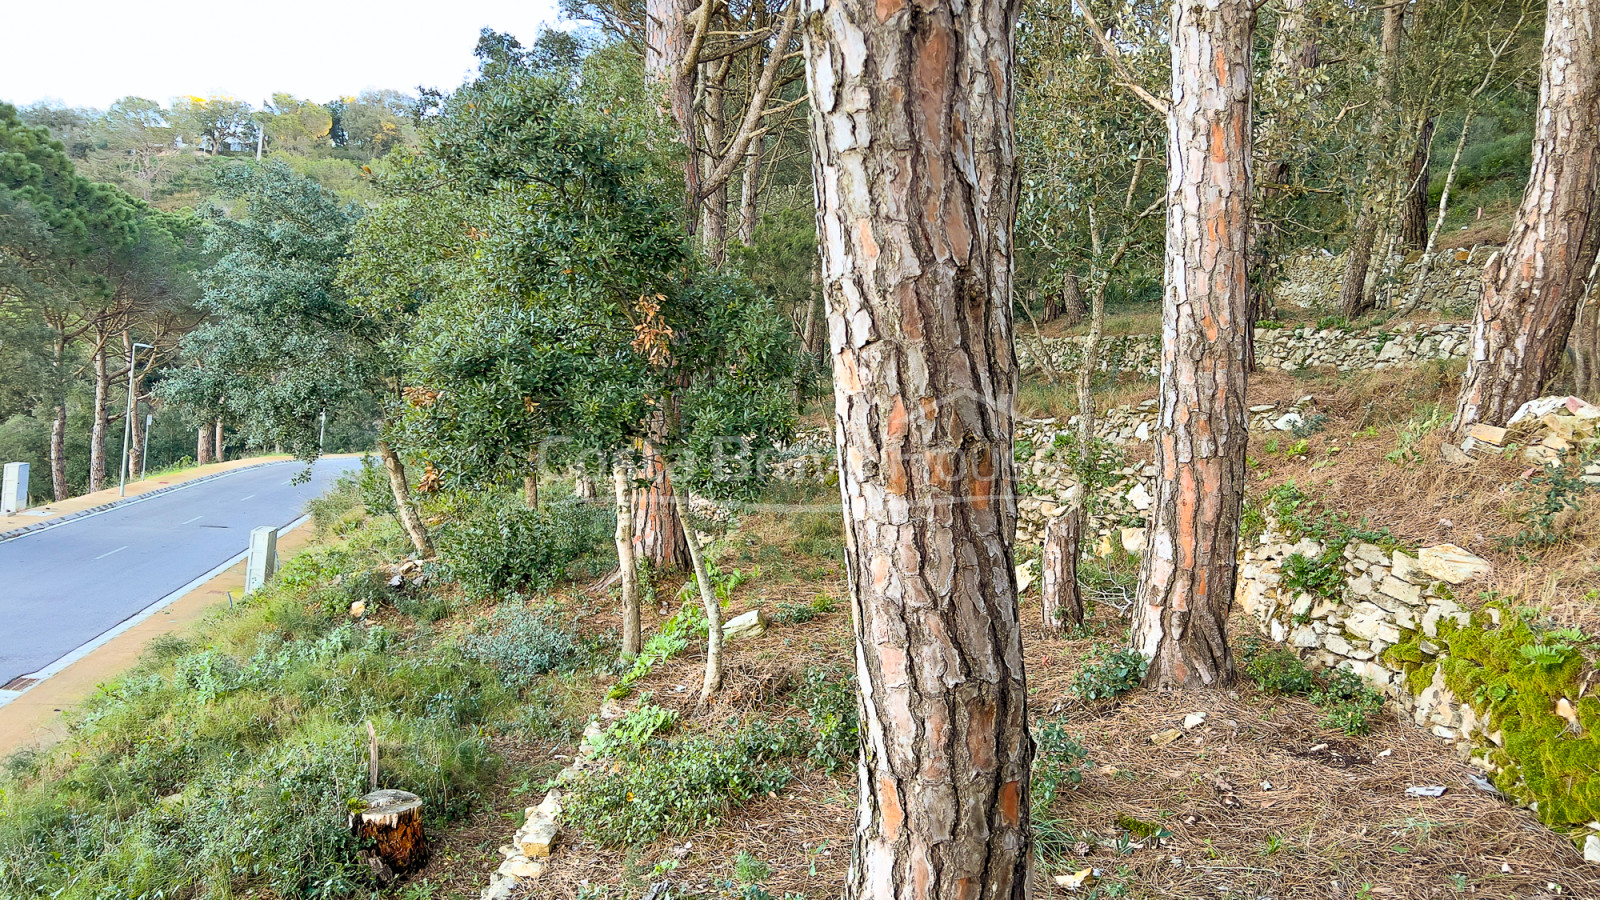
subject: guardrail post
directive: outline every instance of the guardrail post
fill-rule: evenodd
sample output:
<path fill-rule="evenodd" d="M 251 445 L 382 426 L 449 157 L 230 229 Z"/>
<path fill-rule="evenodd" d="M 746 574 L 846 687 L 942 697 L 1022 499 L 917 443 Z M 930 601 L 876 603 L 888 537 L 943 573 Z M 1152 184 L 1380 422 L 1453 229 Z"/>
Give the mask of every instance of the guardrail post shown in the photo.
<path fill-rule="evenodd" d="M 3 471 L 3 481 L 0 481 L 0 515 L 14 515 L 28 507 L 28 485 L 30 465 L 26 463 L 14 462 L 5 464 Z"/>
<path fill-rule="evenodd" d="M 278 529 L 270 526 L 262 526 L 251 530 L 244 591 L 247 595 L 258 589 L 274 574 L 276 567 L 276 545 Z"/>

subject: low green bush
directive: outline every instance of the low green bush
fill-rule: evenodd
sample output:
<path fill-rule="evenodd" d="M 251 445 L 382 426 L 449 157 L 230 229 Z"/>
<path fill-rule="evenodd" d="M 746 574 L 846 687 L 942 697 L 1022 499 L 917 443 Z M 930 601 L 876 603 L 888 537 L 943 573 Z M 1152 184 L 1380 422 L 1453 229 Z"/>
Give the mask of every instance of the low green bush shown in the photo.
<path fill-rule="evenodd" d="M 1290 695 L 1307 695 L 1316 688 L 1315 676 L 1295 653 L 1288 650 L 1280 649 L 1260 653 L 1246 658 L 1246 671 L 1249 676 L 1261 689 L 1270 693 Z"/>
<path fill-rule="evenodd" d="M 575 499 L 545 503 L 536 509 L 528 509 L 509 496 L 491 495 L 459 521 L 440 528 L 437 542 L 440 556 L 448 562 L 448 574 L 470 598 L 483 599 L 512 592 L 545 590 L 567 574 L 571 566 L 586 556 L 599 554 L 609 547 L 614 533 L 614 513 L 609 506 L 592 504 Z"/>
<path fill-rule="evenodd" d="M 1110 699 L 1131 691 L 1141 683 L 1148 668 L 1149 659 L 1134 649 L 1128 648 L 1107 651 L 1101 647 L 1097 656 L 1083 667 L 1075 677 L 1070 690 L 1075 696 L 1087 701 Z"/>
<path fill-rule="evenodd" d="M 1083 782 L 1085 768 L 1089 763 L 1087 750 L 1057 722 L 1044 722 L 1034 731 L 1035 754 L 1030 785 L 1030 805 L 1036 857 L 1048 871 L 1067 857 L 1078 838 L 1066 819 L 1058 816 L 1052 807 L 1063 789 L 1074 789 Z"/>
<path fill-rule="evenodd" d="M 1240 656 L 1247 674 L 1262 690 L 1279 695 L 1305 697 L 1324 710 L 1325 716 L 1323 724 L 1354 736 L 1368 734 L 1374 720 L 1382 714 L 1384 701 L 1381 695 L 1371 690 L 1360 676 L 1348 669 L 1335 669 L 1320 678 L 1308 668 L 1295 652 L 1287 649 L 1267 649 L 1259 637 L 1251 636 L 1240 642 Z"/>
<path fill-rule="evenodd" d="M 860 732 L 857 704 L 856 680 L 853 673 L 818 667 L 806 669 L 796 698 L 799 705 L 807 711 L 812 733 L 807 754 L 812 763 L 830 773 L 854 765 L 859 752 Z"/>
<path fill-rule="evenodd" d="M 696 734 L 621 752 L 617 771 L 584 775 L 563 799 L 563 817 L 588 837 L 605 846 L 624 847 L 645 843 L 665 834 L 679 835 L 716 825 L 729 810 L 752 799 L 782 789 L 793 777 L 787 768 L 777 763 L 798 750 L 805 739 L 793 721 L 777 727 L 758 721 L 740 728 L 724 738 Z"/>
<path fill-rule="evenodd" d="M 515 604 L 498 607 L 477 633 L 465 637 L 462 642 L 463 653 L 468 657 L 492 665 L 508 685 L 521 687 L 548 673 L 572 668 L 580 657 L 579 647 L 572 634 L 559 625 L 551 611 Z"/>
<path fill-rule="evenodd" d="M 818 593 L 809 603 L 799 604 L 778 602 L 776 613 L 772 616 L 774 623 L 787 625 L 800 624 L 811 621 L 832 611 L 836 605 L 833 597 L 825 593 Z"/>

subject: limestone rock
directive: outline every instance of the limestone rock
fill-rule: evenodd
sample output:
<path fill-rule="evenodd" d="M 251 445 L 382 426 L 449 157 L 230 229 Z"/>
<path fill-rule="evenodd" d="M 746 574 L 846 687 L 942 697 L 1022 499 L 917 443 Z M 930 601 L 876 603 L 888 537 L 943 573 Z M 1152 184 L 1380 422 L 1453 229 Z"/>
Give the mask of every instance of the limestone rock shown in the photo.
<path fill-rule="evenodd" d="M 1166 746 L 1183 737 L 1184 731 L 1178 728 L 1172 728 L 1151 735 L 1150 738 L 1151 743 L 1157 746 Z"/>
<path fill-rule="evenodd" d="M 1208 715 L 1204 712 L 1195 712 L 1186 716 L 1183 721 L 1183 730 L 1191 730 L 1205 723 Z"/>
<path fill-rule="evenodd" d="M 1120 537 L 1123 548 L 1130 554 L 1139 555 L 1144 551 L 1146 544 L 1146 529 L 1139 527 L 1122 527 Z"/>
<path fill-rule="evenodd" d="M 1418 566 L 1422 571 L 1436 579 L 1455 585 L 1486 575 L 1492 570 L 1487 561 L 1454 544 L 1448 543 L 1421 549 L 1418 553 Z"/>
<path fill-rule="evenodd" d="M 1015 571 L 1017 583 L 1017 594 L 1020 596 L 1027 591 L 1034 581 L 1033 566 L 1033 562 L 1026 562 L 1017 566 Z"/>
<path fill-rule="evenodd" d="M 1154 502 L 1149 492 L 1142 483 L 1136 483 L 1126 496 L 1129 502 L 1139 511 L 1148 511 Z"/>
<path fill-rule="evenodd" d="M 1504 445 L 1507 432 L 1506 428 L 1489 425 L 1482 423 L 1476 423 L 1468 428 L 1467 436 L 1479 441 L 1499 447 Z"/>
<path fill-rule="evenodd" d="M 724 640 L 732 640 L 757 637 L 764 633 L 766 626 L 766 620 L 760 609 L 754 609 L 740 615 L 723 624 Z"/>
<path fill-rule="evenodd" d="M 552 848 L 558 837 L 560 829 L 558 824 L 550 819 L 542 818 L 528 824 L 521 832 L 518 842 L 519 848 L 524 856 L 531 858 L 542 858 L 550 856 Z"/>
<path fill-rule="evenodd" d="M 1600 864 L 1600 835 L 1590 834 L 1585 839 L 1583 847 L 1583 856 L 1586 862 Z"/>

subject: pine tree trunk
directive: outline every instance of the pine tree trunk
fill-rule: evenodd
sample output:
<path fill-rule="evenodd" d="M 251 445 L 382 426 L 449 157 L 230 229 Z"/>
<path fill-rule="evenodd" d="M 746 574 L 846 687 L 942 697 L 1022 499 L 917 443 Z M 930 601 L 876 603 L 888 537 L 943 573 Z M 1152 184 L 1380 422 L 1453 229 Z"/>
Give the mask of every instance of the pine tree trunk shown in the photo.
<path fill-rule="evenodd" d="M 741 182 L 741 193 L 739 239 L 743 245 L 748 246 L 752 244 L 758 220 L 758 198 L 763 137 L 752 140 L 747 154 Z"/>
<path fill-rule="evenodd" d="M 88 483 L 88 492 L 92 493 L 104 489 L 106 470 L 106 435 L 109 425 L 108 416 L 110 384 L 104 343 L 102 339 L 94 351 L 92 358 L 94 389 L 92 413 Z"/>
<path fill-rule="evenodd" d="M 1077 575 L 1077 566 L 1086 511 L 1080 497 L 1069 505 L 1067 512 L 1048 521 L 1044 531 L 1041 561 L 1041 602 L 1044 625 L 1048 630 L 1059 631 L 1083 626 L 1085 613 Z"/>
<path fill-rule="evenodd" d="M 1060 296 L 1060 315 L 1065 325 L 1074 326 L 1080 324 L 1086 312 L 1086 307 L 1077 273 L 1069 269 L 1063 274 Z"/>
<path fill-rule="evenodd" d="M 1234 595 L 1238 523 L 1244 487 L 1247 434 L 1244 351 L 1248 320 L 1248 265 L 1251 135 L 1251 4 L 1245 0 L 1208 0 L 1174 5 L 1172 27 L 1172 102 L 1169 120 L 1166 267 L 1158 429 L 1154 441 L 1157 476 L 1147 548 L 1143 556 L 1133 626 L 1134 647 L 1151 659 L 1146 684 L 1160 688 L 1226 684 L 1235 674 L 1225 631 Z"/>
<path fill-rule="evenodd" d="M 143 377 L 136 374 L 133 383 L 132 417 L 130 432 L 130 441 L 127 477 L 130 481 L 138 477 L 144 466 L 144 449 L 145 421 L 139 410 L 139 399 L 143 392 Z"/>
<path fill-rule="evenodd" d="M 673 484 L 661 456 L 647 440 L 641 444 L 642 465 L 638 475 L 648 485 L 633 492 L 634 554 L 649 561 L 653 570 L 689 570 L 691 561 L 675 505 Z"/>
<path fill-rule="evenodd" d="M 1432 142 L 1437 118 L 1427 116 L 1420 125 L 1415 149 L 1406 170 L 1406 190 L 1402 202 L 1400 233 L 1401 248 L 1408 250 L 1420 250 L 1425 247 L 1428 235 L 1429 189 L 1430 181 L 1428 174 Z"/>
<path fill-rule="evenodd" d="M 1521 404 L 1537 396 L 1558 366 L 1600 241 L 1600 219 L 1595 210 L 1597 188 L 1600 184 L 1600 0 L 1551 0 L 1548 6 L 1539 102 L 1528 185 L 1505 248 L 1490 258 L 1484 272 L 1484 291 L 1474 318 L 1471 353 L 1451 428 L 1457 435 L 1476 422 L 1503 426 Z"/>
<path fill-rule="evenodd" d="M 431 558 L 435 555 L 428 532 L 412 500 L 403 462 L 397 453 L 388 442 L 380 440 L 377 445 L 381 459 L 387 473 L 398 517 L 413 546 L 420 558 Z"/>
<path fill-rule="evenodd" d="M 1367 313 L 1372 307 L 1372 297 L 1368 286 L 1372 254 L 1384 205 L 1380 202 L 1387 191 L 1387 179 L 1383 177 L 1375 156 L 1369 158 L 1359 211 L 1347 252 L 1346 264 L 1339 300 L 1341 311 L 1348 320 Z M 1372 118 L 1372 153 L 1381 153 L 1389 117 L 1395 104 L 1394 90 L 1398 68 L 1400 44 L 1407 4 L 1396 2 L 1383 6 L 1382 52 L 1376 91 L 1379 102 Z"/>
<path fill-rule="evenodd" d="M 1029 784 L 1032 755 L 1015 580 L 1014 401 L 1018 377 L 1012 330 L 1016 156 L 1012 75 L 1017 0 L 920 4 L 832 0 L 808 8 L 804 30 L 825 289 L 835 388 L 839 464 L 862 715 L 861 792 L 847 899 L 1018 900 L 1029 896 L 1032 867 Z"/>
<path fill-rule="evenodd" d="M 1366 288 L 1377 227 L 1376 216 L 1371 199 L 1363 199 L 1361 212 L 1355 225 L 1346 253 L 1345 267 L 1338 301 L 1342 314 L 1348 319 L 1354 319 L 1368 311 L 1368 296 Z M 1369 182 L 1367 192 L 1375 191 L 1377 186 Z"/>
<path fill-rule="evenodd" d="M 213 432 L 210 425 L 200 425 L 197 430 L 197 445 L 196 464 L 205 465 L 212 462 L 212 452 L 211 441 Z"/>
<path fill-rule="evenodd" d="M 64 399 L 57 401 L 53 408 L 51 432 L 49 451 L 53 493 L 55 500 L 60 501 L 68 499 L 70 495 L 70 487 L 67 480 L 65 445 L 65 435 L 67 423 L 67 412 Z"/>
<path fill-rule="evenodd" d="M 619 562 L 619 576 L 622 609 L 621 644 L 621 656 L 623 660 L 632 660 L 642 650 L 641 616 L 637 566 L 633 551 L 632 490 L 625 467 L 619 465 L 613 469 L 613 478 L 617 521 L 615 541 Z"/>
<path fill-rule="evenodd" d="M 539 474 L 537 467 L 539 456 L 537 450 L 529 450 L 528 455 L 528 461 L 530 468 L 523 481 L 524 499 L 525 507 L 529 509 L 537 509 L 539 505 Z"/>
<path fill-rule="evenodd" d="M 685 195 L 688 201 L 686 212 L 686 232 L 694 234 L 699 220 L 701 163 L 694 121 L 694 107 L 697 67 L 684 65 L 692 46 L 690 29 L 685 27 L 687 17 L 696 5 L 692 0 L 645 0 L 645 67 L 647 78 L 661 86 L 665 94 L 668 114 L 672 117 L 685 150 L 684 171 Z"/>
<path fill-rule="evenodd" d="M 574 487 L 574 495 L 578 498 L 584 500 L 596 500 L 598 496 L 596 483 L 594 477 L 586 470 L 581 470 L 576 477 Z"/>
<path fill-rule="evenodd" d="M 1569 348 L 1573 363 L 1574 394 L 1592 402 L 1600 401 L 1600 294 L 1591 297 L 1581 305 L 1575 318 L 1575 325 L 1569 337 Z"/>
<path fill-rule="evenodd" d="M 224 421 L 220 416 L 214 423 L 214 435 L 213 450 L 216 462 L 221 462 L 226 461 Z"/>

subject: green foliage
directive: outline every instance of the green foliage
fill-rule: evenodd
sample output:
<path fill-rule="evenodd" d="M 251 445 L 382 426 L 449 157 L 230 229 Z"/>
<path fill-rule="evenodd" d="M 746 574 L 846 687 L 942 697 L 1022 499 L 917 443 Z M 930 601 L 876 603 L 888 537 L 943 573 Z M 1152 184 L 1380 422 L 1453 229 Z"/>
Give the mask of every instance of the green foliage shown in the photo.
<path fill-rule="evenodd" d="M 1249 676 L 1261 689 L 1271 693 L 1293 695 L 1308 695 L 1317 687 L 1314 675 L 1294 652 L 1282 649 L 1257 654 L 1247 655 L 1246 670 Z"/>
<path fill-rule="evenodd" d="M 1240 643 L 1240 655 L 1247 673 L 1260 689 L 1275 694 L 1306 697 L 1325 711 L 1324 725 L 1352 735 L 1364 735 L 1370 731 L 1372 720 L 1383 714 L 1383 697 L 1369 688 L 1360 676 L 1345 667 L 1332 670 L 1320 680 L 1294 652 L 1286 649 L 1266 649 L 1259 637 L 1251 636 Z"/>
<path fill-rule="evenodd" d="M 777 603 L 777 611 L 772 618 L 775 623 L 789 625 L 806 623 L 835 610 L 836 602 L 830 594 L 818 593 L 809 603 L 799 604 L 781 602 Z"/>
<path fill-rule="evenodd" d="M 528 509 L 510 496 L 488 494 L 464 518 L 441 527 L 438 537 L 439 552 L 448 562 L 449 573 L 469 596 L 477 598 L 495 597 L 511 592 L 545 590 L 564 577 L 572 564 L 588 554 L 604 551 L 614 531 L 614 512 L 609 506 L 589 504 L 575 498 L 543 503 L 538 509 Z"/>
<path fill-rule="evenodd" d="M 798 691 L 797 702 L 807 712 L 813 737 L 806 753 L 813 764 L 825 771 L 832 772 L 854 765 L 859 754 L 860 734 L 857 701 L 856 680 L 854 674 L 820 667 L 810 667 L 804 672 L 803 682 Z"/>
<path fill-rule="evenodd" d="M 1556 464 L 1539 466 L 1527 481 L 1517 483 L 1519 491 L 1534 495 L 1533 501 L 1521 517 L 1524 526 L 1516 535 L 1500 539 L 1503 546 L 1525 548 L 1546 548 L 1567 540 L 1569 536 L 1562 523 L 1568 512 L 1580 508 L 1583 499 L 1595 486 L 1583 480 L 1585 468 L 1597 458 L 1591 453 L 1582 455 L 1570 454 Z"/>
<path fill-rule="evenodd" d="M 359 531 L 338 554 L 318 552 L 293 585 L 279 580 L 202 626 L 193 640 L 161 640 L 133 670 L 109 683 L 70 717 L 72 731 L 59 747 L 13 765 L 0 782 L 0 895 L 98 898 L 275 896 L 284 898 L 366 896 L 370 875 L 345 824 L 347 805 L 366 791 L 365 722 L 372 721 L 379 735 L 383 785 L 426 796 L 430 827 L 439 827 L 469 812 L 496 772 L 484 733 L 509 718 L 517 700 L 492 669 L 427 636 L 425 628 L 382 625 L 351 623 L 345 610 L 320 598 L 393 558 L 390 534 L 378 540 Z"/>
<path fill-rule="evenodd" d="M 1520 804 L 1534 805 L 1542 821 L 1553 826 L 1579 825 L 1600 818 L 1600 700 L 1584 689 L 1594 666 L 1568 629 L 1546 629 L 1535 617 L 1519 615 L 1502 600 L 1492 599 L 1464 626 L 1451 619 L 1441 620 L 1436 641 L 1442 648 L 1435 660 L 1407 664 L 1408 680 L 1415 673 L 1415 683 L 1431 678 L 1434 670 L 1442 671 L 1445 684 L 1501 732 L 1503 743 L 1484 748 L 1490 760 L 1498 769 L 1495 785 Z M 1558 702 L 1566 699 L 1577 725 L 1557 713 Z"/>
<path fill-rule="evenodd" d="M 636 751 L 622 752 L 620 771 L 588 774 L 575 783 L 563 801 L 563 817 L 595 842 L 619 848 L 644 843 L 664 834 L 679 835 L 717 825 L 732 807 L 784 787 L 793 776 L 776 762 L 797 749 L 799 730 L 790 723 L 778 728 L 756 721 L 720 738 L 697 734 L 650 745 Z"/>
<path fill-rule="evenodd" d="M 1127 693 L 1140 685 L 1148 668 L 1149 659 L 1137 651 L 1130 648 L 1107 650 L 1103 646 L 1097 648 L 1097 655 L 1078 672 L 1070 689 L 1075 696 L 1087 701 L 1110 699 Z"/>
<path fill-rule="evenodd" d="M 1430 404 L 1420 413 L 1413 416 L 1397 429 L 1397 444 L 1396 449 L 1385 454 L 1385 459 L 1402 467 L 1421 458 L 1416 445 L 1424 438 L 1448 422 L 1448 413 L 1439 404 Z"/>
<path fill-rule="evenodd" d="M 1061 432 L 1053 439 L 1050 454 L 1063 458 L 1079 483 L 1084 487 L 1087 507 L 1092 512 L 1095 497 L 1103 495 L 1120 477 L 1116 471 L 1125 464 L 1125 455 L 1119 446 L 1107 440 L 1097 437 L 1091 440 L 1087 447 L 1083 446 L 1075 432 Z"/>
<path fill-rule="evenodd" d="M 1090 764 L 1086 749 L 1055 721 L 1042 724 L 1034 733 L 1035 751 L 1030 788 L 1030 808 L 1036 856 L 1048 871 L 1069 856 L 1077 837 L 1066 820 L 1057 816 L 1053 807 L 1061 791 L 1074 789 L 1082 783 L 1084 769 Z"/>
<path fill-rule="evenodd" d="M 636 707 L 588 742 L 596 756 L 603 757 L 615 756 L 626 750 L 640 751 L 655 734 L 671 727 L 678 719 L 678 712 L 652 704 L 648 695 L 644 695 Z"/>
<path fill-rule="evenodd" d="M 1337 597 L 1345 581 L 1343 549 L 1345 544 L 1334 542 L 1314 558 L 1308 558 L 1297 552 L 1292 553 L 1282 562 L 1281 573 L 1284 587 L 1295 592 L 1302 592 L 1321 597 Z"/>
<path fill-rule="evenodd" d="M 619 699 L 628 695 L 632 684 L 644 677 L 660 662 L 674 657 L 686 649 L 696 620 L 697 606 L 692 602 L 686 602 L 679 611 L 662 623 L 656 632 L 646 639 L 630 670 L 621 678 L 608 694 L 611 699 Z"/>
<path fill-rule="evenodd" d="M 761 859 L 741 850 L 735 857 L 734 870 L 735 879 L 740 883 L 746 885 L 754 885 L 765 881 L 771 876 L 771 867 Z"/>
<path fill-rule="evenodd" d="M 509 603 L 500 607 L 487 619 L 478 633 L 467 636 L 462 642 L 463 656 L 494 666 L 508 686 L 520 687 L 532 683 L 537 677 L 551 672 L 570 669 L 579 659 L 578 647 L 572 635 L 554 622 L 553 612 Z"/>
<path fill-rule="evenodd" d="M 1310 700 L 1323 708 L 1326 714 L 1323 724 L 1351 735 L 1365 735 L 1371 730 L 1371 720 L 1382 714 L 1384 697 L 1370 689 L 1361 677 L 1348 669 L 1339 668 L 1331 671 L 1321 689 L 1311 692 Z"/>

